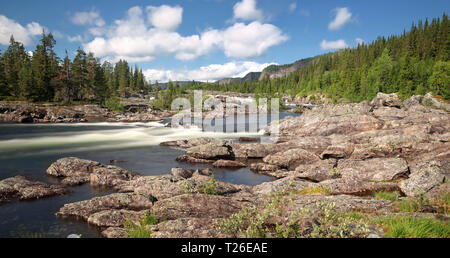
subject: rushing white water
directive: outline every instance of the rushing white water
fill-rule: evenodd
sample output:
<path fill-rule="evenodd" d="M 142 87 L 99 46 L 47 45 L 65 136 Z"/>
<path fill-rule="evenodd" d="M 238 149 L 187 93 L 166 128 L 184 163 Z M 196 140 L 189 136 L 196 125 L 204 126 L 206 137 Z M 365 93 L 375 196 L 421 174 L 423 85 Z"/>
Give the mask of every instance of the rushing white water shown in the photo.
<path fill-rule="evenodd" d="M 79 131 L 53 132 L 49 133 L 31 134 L 29 137 L 0 140 L 0 156 L 15 153 L 22 155 L 29 155 L 59 153 L 71 153 L 81 151 L 91 151 L 107 149 L 121 149 L 137 147 L 154 146 L 166 141 L 170 141 L 203 137 L 226 138 L 235 138 L 245 136 L 261 136 L 264 132 L 254 133 L 246 132 L 238 133 L 203 132 L 197 127 L 183 128 L 166 128 L 165 124 L 154 122 L 150 123 L 103 123 L 81 124 L 53 124 L 50 126 L 67 127 L 96 127 L 107 126 L 109 129 L 99 129 Z"/>

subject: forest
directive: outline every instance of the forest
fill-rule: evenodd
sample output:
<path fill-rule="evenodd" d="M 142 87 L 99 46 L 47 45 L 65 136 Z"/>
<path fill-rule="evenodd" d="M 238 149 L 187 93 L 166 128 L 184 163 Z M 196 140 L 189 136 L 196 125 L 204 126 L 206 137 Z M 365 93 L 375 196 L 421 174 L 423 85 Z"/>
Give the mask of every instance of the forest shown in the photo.
<path fill-rule="evenodd" d="M 447 100 L 450 100 L 450 26 L 447 15 L 443 14 L 442 18 L 434 18 L 431 22 L 427 19 L 412 25 L 411 29 L 397 36 L 381 37 L 369 44 L 359 44 L 357 48 L 352 49 L 348 48 L 315 57 L 309 65 L 305 66 L 285 77 L 270 80 L 266 78 L 256 82 L 234 83 L 227 85 L 193 83 L 187 88 L 223 91 L 229 91 L 245 93 L 255 93 L 259 96 L 278 96 L 285 94 L 292 96 L 304 96 L 320 93 L 325 95 L 335 101 L 345 100 L 355 102 L 373 99 L 378 92 L 391 93 L 398 93 L 400 97 L 405 98 L 415 95 L 423 95 L 430 92 Z"/>
<path fill-rule="evenodd" d="M 71 61 L 66 49 L 66 55 L 64 59 L 60 59 L 54 51 L 56 42 L 52 34 L 47 34 L 43 31 L 41 40 L 33 52 L 26 52 L 22 43 L 18 42 L 11 35 L 10 44 L 4 53 L 0 53 L 0 100 L 24 100 L 34 102 L 55 102 L 67 104 L 76 101 L 102 104 L 106 101 L 120 97 L 126 97 L 133 93 L 148 92 L 150 87 L 148 81 L 143 74 L 142 70 L 135 66 L 134 70 L 126 61 L 121 60 L 114 65 L 106 61 L 102 63 L 91 53 L 87 53 L 80 49 L 76 50 L 76 56 Z"/>
<path fill-rule="evenodd" d="M 335 101 L 349 101 L 356 102 L 373 99 L 378 92 L 397 93 L 404 98 L 417 94 L 421 95 L 431 92 L 447 100 L 450 100 L 450 26 L 447 15 L 443 14 L 442 18 L 420 21 L 402 34 L 388 37 L 381 37 L 369 44 L 360 44 L 354 49 L 349 48 L 314 57 L 311 63 L 282 78 L 271 79 L 267 77 L 255 82 L 244 82 L 227 84 L 193 82 L 182 88 L 176 83 L 169 82 L 167 90 L 161 90 L 157 85 L 153 87 L 156 92 L 155 106 L 162 109 L 169 108 L 172 100 L 181 95 L 187 90 L 197 89 L 246 93 L 256 93 L 257 97 L 270 97 L 288 94 L 292 97 L 321 93 Z M 107 61 L 102 62 L 91 53 L 78 49 L 72 61 L 66 51 L 65 59 L 60 59 L 54 51 L 56 42 L 52 34 L 42 33 L 41 39 L 34 52 L 26 52 L 25 47 L 11 36 L 10 45 L 4 53 L 0 53 L 0 100 L 23 100 L 35 102 L 54 102 L 67 104 L 75 101 L 103 104 L 117 102 L 119 97 L 127 97 L 134 93 L 147 93 L 153 89 L 138 66 L 131 67 L 124 59 L 114 64 Z M 265 72 L 269 72 L 275 68 L 270 67 Z"/>

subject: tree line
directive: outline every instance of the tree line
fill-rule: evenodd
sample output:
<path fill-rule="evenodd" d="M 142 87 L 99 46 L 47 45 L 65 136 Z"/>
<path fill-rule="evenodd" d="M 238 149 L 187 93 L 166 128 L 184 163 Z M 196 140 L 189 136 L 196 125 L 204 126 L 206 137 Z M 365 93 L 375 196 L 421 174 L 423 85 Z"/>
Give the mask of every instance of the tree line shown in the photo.
<path fill-rule="evenodd" d="M 107 61 L 102 62 L 91 53 L 78 49 L 72 61 L 67 52 L 65 58 L 61 60 L 54 51 L 56 42 L 52 34 L 43 33 L 39 43 L 34 51 L 27 53 L 22 43 L 18 42 L 11 35 L 10 44 L 4 53 L 0 53 L 0 100 L 24 100 L 36 102 L 51 102 L 70 103 L 74 101 L 92 102 L 102 104 L 107 100 L 127 97 L 133 93 L 149 92 L 150 86 L 141 69 L 136 66 L 132 68 L 126 61 L 122 60 L 113 65 Z"/>
<path fill-rule="evenodd" d="M 305 66 L 285 77 L 270 80 L 266 78 L 257 82 L 234 83 L 227 85 L 218 85 L 217 83 L 201 84 L 192 83 L 188 88 L 222 91 L 231 91 L 269 96 L 288 94 L 292 96 L 304 96 L 321 93 L 336 101 L 344 99 L 356 102 L 373 99 L 378 92 L 391 93 L 396 93 L 405 98 L 416 94 L 421 95 L 431 92 L 448 100 L 450 99 L 450 25 L 447 14 L 443 14 L 442 18 L 435 18 L 431 22 L 427 19 L 414 24 L 408 32 L 404 31 L 401 35 L 386 37 L 379 37 L 373 42 L 369 44 L 359 44 L 355 49 L 345 49 L 315 57 L 309 65 Z"/>

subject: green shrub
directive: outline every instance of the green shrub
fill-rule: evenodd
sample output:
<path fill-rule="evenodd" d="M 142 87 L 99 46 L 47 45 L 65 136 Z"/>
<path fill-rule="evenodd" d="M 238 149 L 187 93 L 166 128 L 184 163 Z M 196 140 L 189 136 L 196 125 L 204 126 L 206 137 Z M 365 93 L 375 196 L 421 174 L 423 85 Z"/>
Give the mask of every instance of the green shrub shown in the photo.
<path fill-rule="evenodd" d="M 218 187 L 218 183 L 215 177 L 214 173 L 213 173 L 210 179 L 206 184 L 201 186 L 199 189 L 199 191 L 205 194 L 210 195 L 220 195 L 220 193 L 217 188 Z"/>
<path fill-rule="evenodd" d="M 120 99 L 117 97 L 111 97 L 105 101 L 104 106 L 105 107 L 111 111 L 119 113 L 121 113 L 125 112 L 125 107 L 120 103 Z"/>
<path fill-rule="evenodd" d="M 318 211 L 311 211 L 305 208 L 301 208 L 287 216 L 285 209 L 289 207 L 293 208 L 293 203 L 290 202 L 290 196 L 272 195 L 268 201 L 266 201 L 263 207 L 255 207 L 257 206 L 243 208 L 239 213 L 233 215 L 219 223 L 218 229 L 223 232 L 228 236 L 233 237 L 258 238 L 274 237 L 281 238 L 295 238 L 299 237 L 320 238 L 338 238 L 365 237 L 368 233 L 368 223 L 364 216 L 359 213 L 354 212 L 350 213 L 341 213 L 335 212 L 335 203 L 318 203 L 317 206 Z M 301 220 L 314 221 L 310 227 L 304 228 L 300 223 Z"/>
<path fill-rule="evenodd" d="M 317 206 L 320 211 L 319 215 L 317 217 L 317 224 L 313 224 L 313 230 L 309 236 L 313 238 L 361 238 L 366 237 L 369 232 L 369 227 L 368 223 L 364 220 L 362 215 L 357 216 L 355 212 L 347 215 L 346 213 L 339 213 L 335 211 L 335 203 L 324 203 L 318 203 Z"/>
<path fill-rule="evenodd" d="M 431 218 L 422 218 L 410 216 L 406 217 L 400 216 L 393 217 L 381 218 L 376 222 L 382 226 L 386 233 L 385 237 L 390 238 L 450 238 L 450 226 L 448 222 L 441 221 L 437 219 Z"/>

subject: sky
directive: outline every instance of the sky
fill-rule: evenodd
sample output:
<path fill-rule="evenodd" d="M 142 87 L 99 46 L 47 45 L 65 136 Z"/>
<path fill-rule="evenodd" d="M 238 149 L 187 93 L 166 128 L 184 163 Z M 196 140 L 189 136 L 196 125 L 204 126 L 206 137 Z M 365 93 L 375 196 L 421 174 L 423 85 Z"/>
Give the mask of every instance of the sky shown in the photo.
<path fill-rule="evenodd" d="M 161 82 L 189 80 L 212 81 L 224 78 L 245 76 L 248 72 L 257 72 L 272 64 L 287 64 L 303 58 L 311 57 L 344 48 L 352 48 L 364 42 L 369 43 L 378 37 L 399 34 L 410 28 L 412 23 L 420 20 L 436 18 L 449 13 L 450 1 L 446 0 L 379 0 L 375 1 L 363 0 L 276 0 L 176 0 L 170 1 L 148 0 L 83 0 L 71 1 L 49 0 L 0 0 L 0 48 L 3 52 L 7 48 L 11 34 L 29 50 L 33 52 L 43 30 L 53 33 L 57 43 L 55 49 L 58 55 L 63 58 L 67 49 L 71 59 L 78 48 L 93 53 L 103 61 L 116 62 L 122 58 L 142 68 L 148 80 Z"/>

